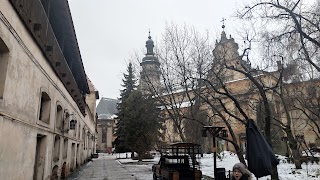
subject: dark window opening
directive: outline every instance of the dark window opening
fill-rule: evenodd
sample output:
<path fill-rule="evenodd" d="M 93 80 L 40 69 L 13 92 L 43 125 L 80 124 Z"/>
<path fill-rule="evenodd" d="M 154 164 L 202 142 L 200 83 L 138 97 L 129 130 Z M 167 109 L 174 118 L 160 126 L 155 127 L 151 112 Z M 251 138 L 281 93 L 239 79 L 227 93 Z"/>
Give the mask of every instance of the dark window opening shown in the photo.
<path fill-rule="evenodd" d="M 53 161 L 56 162 L 59 160 L 60 152 L 60 137 L 58 135 L 55 137 L 54 146 Z"/>
<path fill-rule="evenodd" d="M 42 92 L 41 101 L 40 111 L 39 120 L 48 124 L 50 123 L 50 106 L 51 100 L 48 94 L 44 92 Z"/>
<path fill-rule="evenodd" d="M 63 122 L 63 110 L 61 106 L 59 105 L 57 105 L 56 120 L 56 128 L 60 130 L 62 130 Z"/>
<path fill-rule="evenodd" d="M 66 159 L 67 157 L 68 144 L 68 140 L 66 137 L 64 140 L 63 153 L 63 159 Z"/>
<path fill-rule="evenodd" d="M 107 131 L 105 127 L 103 127 L 102 130 L 102 143 L 106 143 L 106 135 Z"/>
<path fill-rule="evenodd" d="M 0 99 L 2 99 L 4 94 L 4 90 L 7 73 L 7 70 L 9 58 L 9 51 L 7 47 L 1 38 L 0 36 Z"/>

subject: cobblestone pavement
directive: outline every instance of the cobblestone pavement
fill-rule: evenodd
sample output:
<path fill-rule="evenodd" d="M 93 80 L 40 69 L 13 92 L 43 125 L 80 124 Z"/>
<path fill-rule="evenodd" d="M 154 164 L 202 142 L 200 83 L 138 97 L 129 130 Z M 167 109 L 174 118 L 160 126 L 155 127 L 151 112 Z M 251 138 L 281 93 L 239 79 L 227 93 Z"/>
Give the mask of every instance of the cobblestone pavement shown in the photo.
<path fill-rule="evenodd" d="M 134 175 L 124 168 L 124 166 L 119 163 L 120 162 L 115 159 L 115 156 L 100 155 L 100 157 L 89 162 L 82 166 L 69 177 L 68 176 L 68 180 L 89 180 L 87 179 L 96 180 L 134 180 L 139 179 L 134 176 Z"/>

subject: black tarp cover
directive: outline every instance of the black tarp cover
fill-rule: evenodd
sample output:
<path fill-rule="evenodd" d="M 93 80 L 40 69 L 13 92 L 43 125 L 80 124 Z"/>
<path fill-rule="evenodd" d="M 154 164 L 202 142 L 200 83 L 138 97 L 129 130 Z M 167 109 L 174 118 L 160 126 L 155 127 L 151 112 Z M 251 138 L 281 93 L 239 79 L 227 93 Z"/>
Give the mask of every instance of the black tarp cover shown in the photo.
<path fill-rule="evenodd" d="M 254 121 L 251 119 L 248 120 L 248 125 L 246 129 L 246 133 L 247 147 L 246 153 L 248 165 L 248 169 L 257 177 L 259 178 L 264 176 L 271 175 L 272 169 L 278 165 L 279 161 L 276 157 L 271 148 L 263 136 L 259 131 L 256 126 Z"/>

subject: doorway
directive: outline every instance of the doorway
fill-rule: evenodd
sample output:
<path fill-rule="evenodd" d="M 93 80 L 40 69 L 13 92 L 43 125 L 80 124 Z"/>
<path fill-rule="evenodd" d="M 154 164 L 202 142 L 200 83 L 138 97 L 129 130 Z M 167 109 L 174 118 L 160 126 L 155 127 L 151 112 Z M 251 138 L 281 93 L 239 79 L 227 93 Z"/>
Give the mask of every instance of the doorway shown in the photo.
<path fill-rule="evenodd" d="M 36 150 L 35 156 L 34 173 L 33 178 L 34 180 L 43 179 L 45 166 L 45 161 L 46 143 L 46 136 L 39 134 L 37 135 Z"/>

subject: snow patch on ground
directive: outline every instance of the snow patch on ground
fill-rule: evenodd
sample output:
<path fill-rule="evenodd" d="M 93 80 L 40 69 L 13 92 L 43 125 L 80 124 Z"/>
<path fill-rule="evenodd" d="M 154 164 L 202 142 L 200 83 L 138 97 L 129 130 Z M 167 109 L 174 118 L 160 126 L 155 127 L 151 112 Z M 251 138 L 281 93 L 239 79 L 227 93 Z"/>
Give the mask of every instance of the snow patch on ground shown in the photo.
<path fill-rule="evenodd" d="M 280 159 L 280 163 L 278 166 L 278 171 L 280 180 L 320 180 L 320 164 L 314 163 L 302 164 L 302 169 L 295 169 L 295 165 L 287 162 L 286 157 L 282 156 L 276 156 Z M 119 154 L 113 154 L 117 159 L 123 166 L 127 170 L 134 174 L 137 179 L 152 179 L 152 173 L 151 169 L 152 165 L 158 163 L 160 156 L 158 155 L 153 159 L 143 160 L 147 162 L 138 163 L 138 160 L 133 160 L 129 158 L 132 153 L 123 153 Z M 226 170 L 231 172 L 232 168 L 234 164 L 239 162 L 238 157 L 234 153 L 227 151 L 223 151 L 225 152 L 220 153 L 217 159 L 217 168 L 225 168 Z M 199 157 L 200 159 L 200 163 L 201 169 L 203 174 L 207 176 L 213 177 L 213 154 L 203 154 L 203 157 Z M 269 175 L 265 177 L 259 178 L 259 180 L 266 180 L 271 179 Z M 253 179 L 257 179 L 254 177 L 253 175 Z"/>

